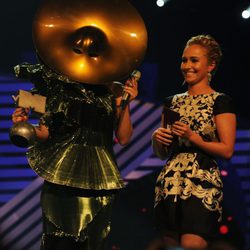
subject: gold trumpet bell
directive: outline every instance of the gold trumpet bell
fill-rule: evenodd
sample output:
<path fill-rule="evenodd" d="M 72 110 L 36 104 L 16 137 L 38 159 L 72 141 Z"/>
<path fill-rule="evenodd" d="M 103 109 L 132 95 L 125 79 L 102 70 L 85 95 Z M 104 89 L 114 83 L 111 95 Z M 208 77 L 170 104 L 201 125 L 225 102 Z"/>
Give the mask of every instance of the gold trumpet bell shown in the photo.
<path fill-rule="evenodd" d="M 91 84 L 107 84 L 113 81 L 124 79 L 129 76 L 131 72 L 139 66 L 143 59 L 147 46 L 147 31 L 143 20 L 135 8 L 127 0 L 75 0 L 71 1 L 67 0 L 45 0 L 35 16 L 33 24 L 33 38 L 36 50 L 39 56 L 46 65 L 59 74 L 65 75 L 74 81 Z"/>

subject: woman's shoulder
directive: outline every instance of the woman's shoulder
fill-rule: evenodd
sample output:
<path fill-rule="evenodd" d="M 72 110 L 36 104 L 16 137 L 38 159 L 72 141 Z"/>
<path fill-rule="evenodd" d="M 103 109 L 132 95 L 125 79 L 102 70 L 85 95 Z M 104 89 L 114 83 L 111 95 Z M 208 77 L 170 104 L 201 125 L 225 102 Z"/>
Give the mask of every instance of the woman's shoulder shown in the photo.
<path fill-rule="evenodd" d="M 164 100 L 170 100 L 176 98 L 183 97 L 188 95 L 187 92 L 182 92 L 184 93 L 179 93 L 165 97 Z"/>
<path fill-rule="evenodd" d="M 174 97 L 174 95 L 170 96 L 168 96 L 164 98 L 163 102 L 164 106 L 168 106 L 166 107 L 170 106 Z"/>
<path fill-rule="evenodd" d="M 214 92 L 213 94 L 215 102 L 215 106 L 217 104 L 225 103 L 223 104 L 231 103 L 233 102 L 233 98 L 229 95 L 225 93 L 221 92 Z"/>
<path fill-rule="evenodd" d="M 216 91 L 215 93 L 217 97 L 217 98 L 224 99 L 232 99 L 232 97 L 228 94 L 222 92 L 218 92 Z"/>
<path fill-rule="evenodd" d="M 221 92 L 217 92 L 217 94 L 215 98 L 214 107 L 214 114 L 227 113 L 236 113 L 235 106 L 233 100 L 233 98 L 229 95 Z"/>
<path fill-rule="evenodd" d="M 171 103 L 175 102 L 179 99 L 184 97 L 187 96 L 187 92 L 182 92 L 184 93 L 179 93 L 169 96 L 165 97 L 163 102 L 165 106 L 167 106 L 171 105 Z"/>

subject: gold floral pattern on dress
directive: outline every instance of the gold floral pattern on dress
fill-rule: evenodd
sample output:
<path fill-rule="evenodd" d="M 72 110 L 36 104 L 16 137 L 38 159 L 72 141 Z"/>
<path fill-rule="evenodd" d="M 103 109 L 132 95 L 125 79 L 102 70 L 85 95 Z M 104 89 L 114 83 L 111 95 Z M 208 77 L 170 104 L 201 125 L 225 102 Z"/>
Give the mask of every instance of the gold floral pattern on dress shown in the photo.
<path fill-rule="evenodd" d="M 206 154 L 194 149 L 189 141 L 179 138 L 177 147 L 183 150 L 174 152 L 158 176 L 155 190 L 156 194 L 155 199 L 155 207 L 162 199 L 166 199 L 170 194 L 175 196 L 174 202 L 178 199 L 185 200 L 192 196 L 194 196 L 200 199 L 206 209 L 219 212 L 220 216 L 219 220 L 221 220 L 223 195 L 222 190 L 223 185 L 217 164 L 213 158 Z M 216 92 L 206 95 L 191 96 L 186 93 L 175 95 L 172 100 L 170 108 L 180 114 L 182 120 L 189 125 L 191 129 L 200 135 L 205 141 L 218 141 L 216 130 L 216 125 L 214 119 L 213 110 L 214 102 L 221 93 Z M 191 146 L 194 151 L 190 151 Z"/>
<path fill-rule="evenodd" d="M 215 139 L 215 132 L 216 128 L 213 116 L 213 107 L 215 100 L 221 93 L 216 92 L 206 95 L 197 95 L 191 96 L 186 92 L 182 94 L 175 95 L 172 101 L 171 109 L 179 113 L 181 117 L 181 120 L 185 119 L 185 123 L 188 123 L 191 129 L 204 136 L 207 136 L 212 139 Z"/>

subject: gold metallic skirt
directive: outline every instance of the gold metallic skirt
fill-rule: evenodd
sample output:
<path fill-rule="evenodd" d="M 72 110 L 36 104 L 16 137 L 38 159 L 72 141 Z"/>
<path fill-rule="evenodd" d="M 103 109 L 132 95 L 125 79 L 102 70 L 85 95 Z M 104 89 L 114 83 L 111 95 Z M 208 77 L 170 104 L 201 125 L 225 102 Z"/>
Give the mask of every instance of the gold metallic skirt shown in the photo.
<path fill-rule="evenodd" d="M 105 190 L 101 191 L 79 189 L 50 183 L 45 181 L 42 191 L 41 198 L 41 202 L 43 217 L 43 234 L 41 246 L 42 250 L 58 249 L 62 250 L 66 249 L 99 250 L 105 249 L 105 241 L 110 231 L 111 212 L 115 194 L 115 191 L 111 190 L 109 191 Z"/>

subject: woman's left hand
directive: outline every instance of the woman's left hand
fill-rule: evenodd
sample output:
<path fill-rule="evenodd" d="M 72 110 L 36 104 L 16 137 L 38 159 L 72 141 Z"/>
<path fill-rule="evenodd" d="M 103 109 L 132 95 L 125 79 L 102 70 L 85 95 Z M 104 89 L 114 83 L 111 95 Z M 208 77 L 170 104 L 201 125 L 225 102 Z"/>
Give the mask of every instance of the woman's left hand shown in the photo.
<path fill-rule="evenodd" d="M 185 138 L 190 139 L 190 138 L 193 134 L 193 132 L 188 125 L 180 121 L 176 121 L 172 126 L 171 129 L 173 133 L 174 134 L 182 138 Z"/>
<path fill-rule="evenodd" d="M 124 87 L 124 91 L 130 95 L 129 100 L 130 101 L 134 100 L 138 94 L 138 83 L 134 77 L 131 77 L 133 78 L 127 80 Z"/>

